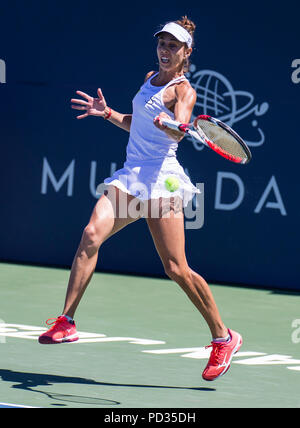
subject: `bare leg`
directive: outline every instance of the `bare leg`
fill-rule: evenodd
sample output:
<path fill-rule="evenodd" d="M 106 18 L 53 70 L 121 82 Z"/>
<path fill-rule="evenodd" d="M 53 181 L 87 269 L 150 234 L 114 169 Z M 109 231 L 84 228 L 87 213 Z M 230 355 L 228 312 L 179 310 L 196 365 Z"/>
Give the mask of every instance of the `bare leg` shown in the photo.
<path fill-rule="evenodd" d="M 186 259 L 185 250 L 184 221 L 184 216 L 182 211 L 176 214 L 172 210 L 168 217 L 156 218 L 147 217 L 147 222 L 155 244 L 156 248 L 164 266 L 166 274 L 173 280 L 179 284 L 207 322 L 213 338 L 227 337 L 228 332 L 222 321 L 216 304 L 210 289 L 206 281 L 189 267 Z"/>
<path fill-rule="evenodd" d="M 93 275 L 97 262 L 99 249 L 102 243 L 122 228 L 138 219 L 132 218 L 128 216 L 124 218 L 119 218 L 118 213 L 120 204 L 123 204 L 123 209 L 132 201 L 133 197 L 110 185 L 109 194 L 101 196 L 94 209 L 89 223 L 85 228 L 82 236 L 81 241 L 73 261 L 68 285 L 63 314 L 73 318 L 77 307 Z"/>

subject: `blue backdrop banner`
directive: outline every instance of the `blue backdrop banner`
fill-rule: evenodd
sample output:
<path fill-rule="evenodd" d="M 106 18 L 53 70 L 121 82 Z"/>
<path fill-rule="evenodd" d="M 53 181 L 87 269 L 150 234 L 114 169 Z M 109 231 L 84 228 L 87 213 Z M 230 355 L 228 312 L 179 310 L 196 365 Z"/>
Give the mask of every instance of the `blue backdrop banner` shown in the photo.
<path fill-rule="evenodd" d="M 297 160 L 300 155 L 299 126 L 300 98 L 299 3 L 286 1 L 284 9 L 279 2 L 205 2 L 191 1 L 184 7 L 182 1 L 172 1 L 172 9 L 166 2 L 157 8 L 143 3 L 110 4 L 92 0 L 67 2 L 30 0 L 25 2 L 7 2 L 1 6 L 0 23 L 0 80 L 1 166 L 0 256 L 2 260 L 50 265 L 70 266 L 85 226 L 97 201 L 96 187 L 125 161 L 128 133 L 99 118 L 89 117 L 80 121 L 76 120 L 76 112 L 70 108 L 70 100 L 79 89 L 95 97 L 100 86 L 110 107 L 120 112 L 132 113 L 132 99 L 142 84 L 147 71 L 157 70 L 156 43 L 153 35 L 166 21 L 176 20 L 186 14 L 196 23 L 195 44 L 188 77 L 198 96 L 193 115 L 208 114 L 217 117 L 232 126 L 247 142 L 254 157 L 248 166 L 232 164 L 192 140 L 184 139 L 178 147 L 178 159 L 194 184 L 201 183 L 204 197 L 192 205 L 204 218 L 186 218 L 186 248 L 189 264 L 209 281 L 300 290 L 300 240 L 298 222 L 299 197 Z M 96 269 L 152 275 L 165 275 L 144 218 L 122 230 L 103 245 Z"/>

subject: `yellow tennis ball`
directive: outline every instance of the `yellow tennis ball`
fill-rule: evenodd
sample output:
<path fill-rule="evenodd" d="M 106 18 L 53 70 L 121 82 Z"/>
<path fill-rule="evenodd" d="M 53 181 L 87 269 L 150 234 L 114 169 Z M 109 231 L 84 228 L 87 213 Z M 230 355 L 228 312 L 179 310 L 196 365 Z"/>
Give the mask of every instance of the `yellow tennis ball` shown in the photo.
<path fill-rule="evenodd" d="M 165 181 L 165 186 L 168 191 L 172 192 L 176 191 L 179 187 L 180 184 L 178 178 L 173 176 L 169 176 Z"/>

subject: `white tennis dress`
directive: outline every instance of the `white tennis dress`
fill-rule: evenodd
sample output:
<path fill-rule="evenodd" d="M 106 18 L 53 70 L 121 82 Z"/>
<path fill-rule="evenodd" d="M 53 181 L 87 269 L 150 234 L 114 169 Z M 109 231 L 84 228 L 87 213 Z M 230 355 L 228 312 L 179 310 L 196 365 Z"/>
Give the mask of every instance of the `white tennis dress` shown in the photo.
<path fill-rule="evenodd" d="M 162 197 L 166 198 L 180 196 L 183 201 L 185 207 L 195 194 L 201 192 L 193 185 L 176 158 L 176 154 L 178 143 L 167 136 L 164 131 L 159 130 L 153 123 L 154 118 L 161 112 L 165 112 L 174 120 L 174 114 L 164 106 L 163 99 L 164 92 L 169 86 L 186 79 L 184 76 L 174 79 L 164 86 L 160 87 L 151 85 L 151 81 L 158 73 L 144 83 L 136 95 L 133 100 L 133 113 L 130 131 L 129 141 L 127 147 L 127 156 L 123 168 L 118 170 L 110 177 L 104 180 L 105 185 L 114 185 L 123 191 L 132 195 L 142 200 L 155 199 Z M 179 186 L 176 191 L 170 192 L 165 185 L 165 180 L 170 177 L 176 177 L 179 181 Z"/>

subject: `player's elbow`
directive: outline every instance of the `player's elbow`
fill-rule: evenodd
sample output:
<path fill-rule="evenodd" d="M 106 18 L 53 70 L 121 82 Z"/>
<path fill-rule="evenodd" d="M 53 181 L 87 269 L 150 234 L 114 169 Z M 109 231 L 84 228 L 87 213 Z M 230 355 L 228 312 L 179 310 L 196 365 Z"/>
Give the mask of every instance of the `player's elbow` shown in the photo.
<path fill-rule="evenodd" d="M 175 135 L 174 138 L 177 143 L 181 142 L 185 135 L 184 133 L 177 133 L 176 137 Z"/>
<path fill-rule="evenodd" d="M 177 142 L 178 143 L 183 139 L 185 134 L 184 133 L 179 131 L 171 130 L 168 129 L 167 132 L 167 134 L 172 140 Z"/>

